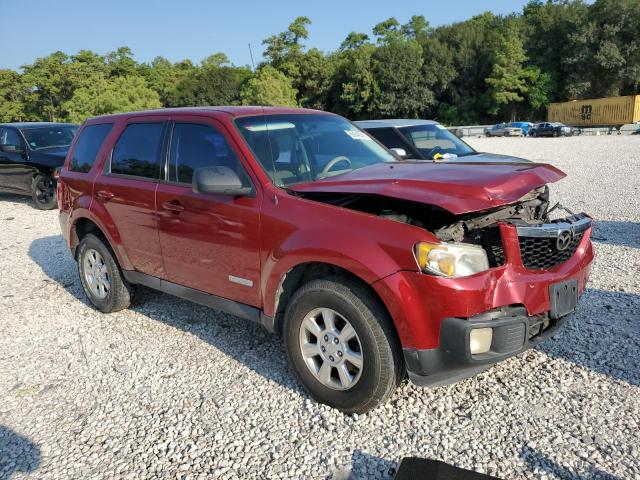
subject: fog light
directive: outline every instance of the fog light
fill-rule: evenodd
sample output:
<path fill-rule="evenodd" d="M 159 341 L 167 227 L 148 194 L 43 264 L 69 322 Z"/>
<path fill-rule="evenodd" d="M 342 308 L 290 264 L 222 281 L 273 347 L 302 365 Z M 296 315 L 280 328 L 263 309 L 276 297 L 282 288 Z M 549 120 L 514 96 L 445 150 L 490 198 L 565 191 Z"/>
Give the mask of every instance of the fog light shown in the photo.
<path fill-rule="evenodd" d="M 480 328 L 476 329 L 472 329 L 470 333 L 470 338 L 469 342 L 470 350 L 471 354 L 479 354 L 488 352 L 491 348 L 492 338 L 492 328 Z"/>

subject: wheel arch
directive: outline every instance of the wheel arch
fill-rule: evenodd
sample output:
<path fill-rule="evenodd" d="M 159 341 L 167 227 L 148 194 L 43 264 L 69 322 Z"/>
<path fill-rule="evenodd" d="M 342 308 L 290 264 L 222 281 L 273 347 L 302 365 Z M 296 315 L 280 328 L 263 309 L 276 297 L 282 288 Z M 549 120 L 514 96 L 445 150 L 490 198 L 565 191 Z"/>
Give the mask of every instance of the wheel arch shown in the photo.
<path fill-rule="evenodd" d="M 114 238 L 113 233 L 103 226 L 101 224 L 97 218 L 84 215 L 75 219 L 71 227 L 70 247 L 73 256 L 77 259 L 77 247 L 81 241 L 87 234 L 92 233 L 104 239 L 108 248 L 113 252 L 119 265 L 122 269 L 129 270 L 133 269 L 125 253 L 116 247 L 119 242 Z"/>
<path fill-rule="evenodd" d="M 273 330 L 278 336 L 282 335 L 285 311 L 294 293 L 303 285 L 315 279 L 331 277 L 344 279 L 356 283 L 366 290 L 388 316 L 395 334 L 397 345 L 400 346 L 398 331 L 391 313 L 380 295 L 365 279 L 342 267 L 331 263 L 319 261 L 310 261 L 295 265 L 291 268 L 281 277 L 273 299 Z"/>

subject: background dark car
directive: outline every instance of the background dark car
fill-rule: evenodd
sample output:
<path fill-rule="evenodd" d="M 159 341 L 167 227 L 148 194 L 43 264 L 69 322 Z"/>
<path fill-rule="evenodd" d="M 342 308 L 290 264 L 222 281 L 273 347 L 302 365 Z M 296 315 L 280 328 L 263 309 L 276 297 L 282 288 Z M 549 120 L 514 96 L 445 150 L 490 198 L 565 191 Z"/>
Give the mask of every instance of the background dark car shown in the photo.
<path fill-rule="evenodd" d="M 0 124 L 0 190 L 20 194 L 31 195 L 37 208 L 46 210 L 56 208 L 54 170 L 63 165 L 66 154 L 77 130 L 77 125 L 61 123 L 26 122 Z"/>
<path fill-rule="evenodd" d="M 574 132 L 572 128 L 561 123 L 557 122 L 544 122 L 536 124 L 530 131 L 529 135 L 533 137 L 539 137 L 546 136 L 550 137 L 569 136 L 573 135 Z"/>

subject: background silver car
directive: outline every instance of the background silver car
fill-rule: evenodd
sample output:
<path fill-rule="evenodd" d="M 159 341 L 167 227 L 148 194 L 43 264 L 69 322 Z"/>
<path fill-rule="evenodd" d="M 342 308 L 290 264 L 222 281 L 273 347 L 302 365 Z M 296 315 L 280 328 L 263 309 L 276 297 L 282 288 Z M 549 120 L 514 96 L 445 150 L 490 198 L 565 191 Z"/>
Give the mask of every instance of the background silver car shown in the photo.
<path fill-rule="evenodd" d="M 485 134 L 487 137 L 498 136 L 523 136 L 523 132 L 521 128 L 515 127 L 510 127 L 508 124 L 503 123 L 497 124 L 485 130 Z"/>

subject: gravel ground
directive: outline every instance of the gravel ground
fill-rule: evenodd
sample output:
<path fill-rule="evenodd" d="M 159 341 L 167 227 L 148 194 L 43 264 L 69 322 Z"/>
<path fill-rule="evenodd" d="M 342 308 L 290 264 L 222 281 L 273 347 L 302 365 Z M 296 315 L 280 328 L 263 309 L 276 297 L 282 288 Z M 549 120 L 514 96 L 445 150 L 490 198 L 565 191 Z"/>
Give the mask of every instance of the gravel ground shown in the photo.
<path fill-rule="evenodd" d="M 452 464 L 509 479 L 518 478 L 640 479 L 640 198 L 640 136 L 545 139 L 472 139 L 469 143 L 482 150 L 547 160 L 569 173 L 555 188 L 556 196 L 575 209 L 589 211 L 598 221 L 595 234 L 597 253 L 590 284 L 575 317 L 557 337 L 536 349 L 500 364 L 473 379 L 437 389 L 420 389 L 405 383 L 389 403 L 368 414 L 347 416 L 310 400 L 292 378 L 280 342 L 253 324 L 150 290 L 136 307 L 116 314 L 103 315 L 90 308 L 82 292 L 75 266 L 60 237 L 56 212 L 37 212 L 24 197 L 0 194 L 0 479 L 13 478 L 389 478 L 402 457 L 412 455 L 440 459 Z"/>

